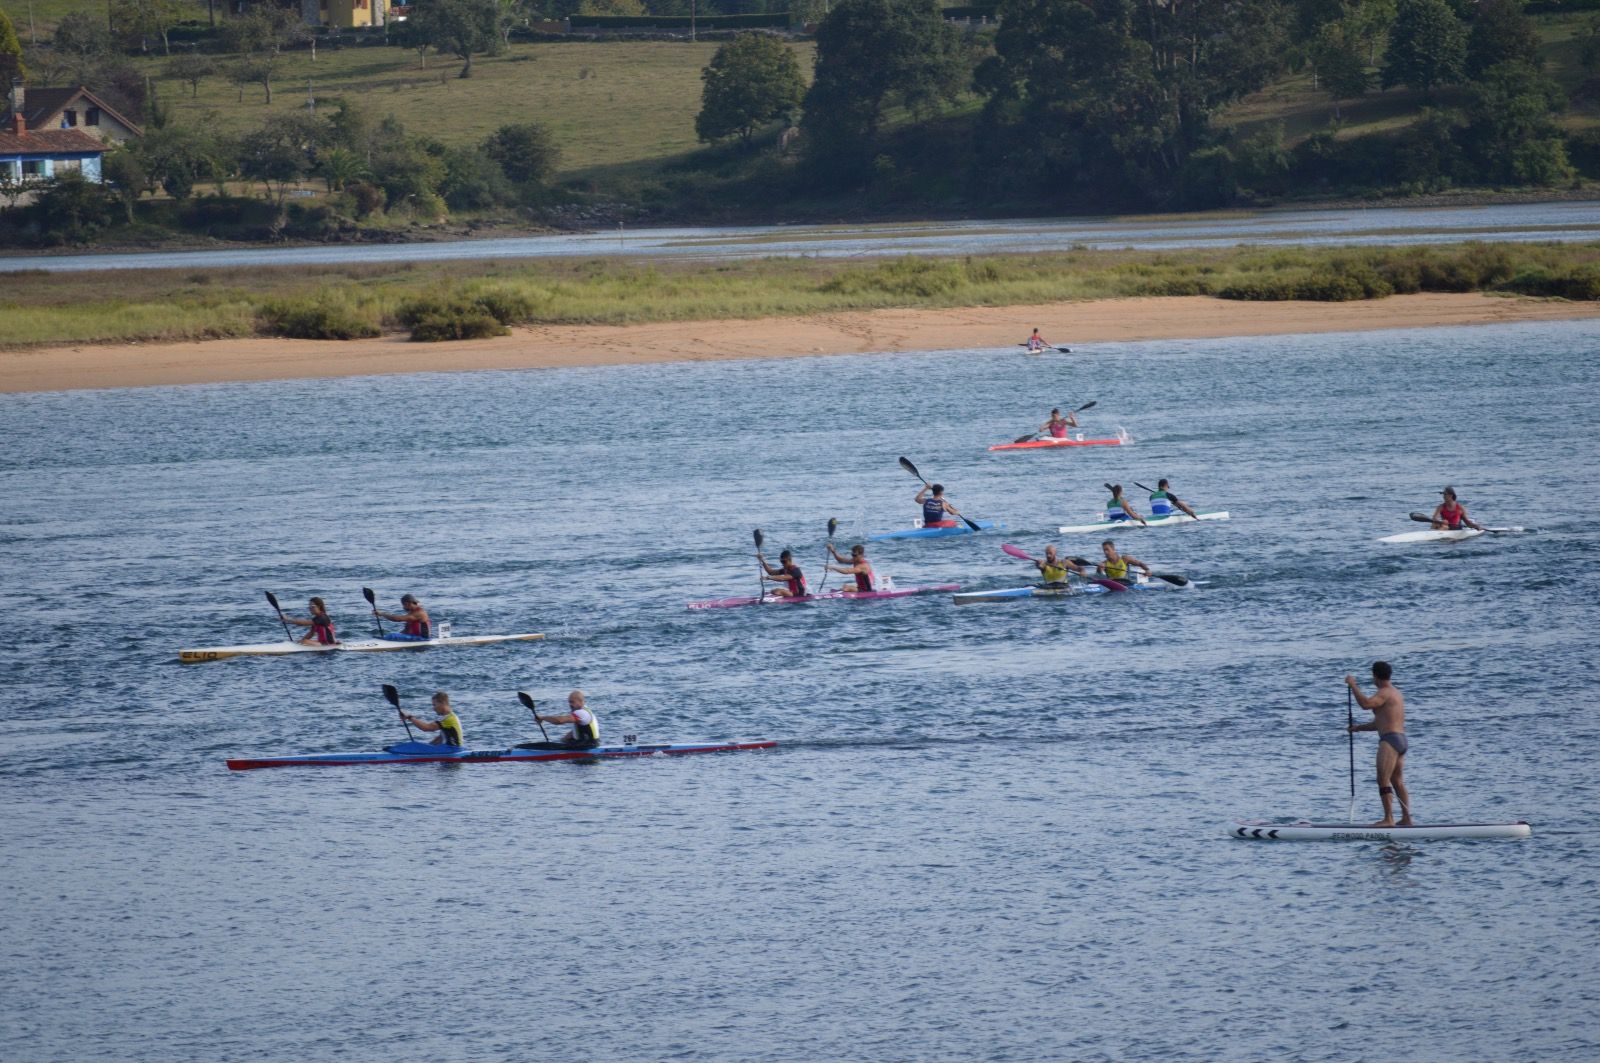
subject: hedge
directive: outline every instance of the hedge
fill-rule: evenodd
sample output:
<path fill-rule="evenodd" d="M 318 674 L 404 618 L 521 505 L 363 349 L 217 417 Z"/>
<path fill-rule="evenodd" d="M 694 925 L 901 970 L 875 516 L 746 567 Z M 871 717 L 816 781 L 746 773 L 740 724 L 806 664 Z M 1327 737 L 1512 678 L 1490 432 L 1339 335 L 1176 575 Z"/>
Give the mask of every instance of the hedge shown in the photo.
<path fill-rule="evenodd" d="M 790 17 L 786 14 L 751 14 L 691 17 L 687 16 L 637 16 L 575 15 L 569 18 L 570 29 L 676 29 L 689 30 L 692 22 L 697 29 L 708 31 L 735 29 L 764 28 L 787 29 Z"/>

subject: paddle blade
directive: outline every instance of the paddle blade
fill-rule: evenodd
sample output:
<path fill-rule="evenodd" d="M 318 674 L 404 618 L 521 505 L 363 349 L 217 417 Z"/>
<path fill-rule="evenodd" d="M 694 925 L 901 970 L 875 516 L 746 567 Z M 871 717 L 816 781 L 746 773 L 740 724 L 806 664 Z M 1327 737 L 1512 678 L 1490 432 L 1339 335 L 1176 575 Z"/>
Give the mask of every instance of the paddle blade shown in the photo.
<path fill-rule="evenodd" d="M 827 537 L 830 541 L 835 535 L 839 522 L 836 518 L 830 518 L 827 524 Z"/>
<path fill-rule="evenodd" d="M 1418 522 L 1431 524 L 1432 520 L 1430 516 L 1425 515 L 1419 512 L 1413 512 L 1408 515 L 1411 520 Z"/>
<path fill-rule="evenodd" d="M 764 537 L 761 529 L 757 528 L 753 532 L 753 538 L 756 549 L 761 551 L 764 541 Z"/>
<path fill-rule="evenodd" d="M 1097 405 L 1097 400 L 1093 400 L 1077 408 L 1074 412 L 1082 412 Z"/>
<path fill-rule="evenodd" d="M 535 702 L 531 695 L 524 691 L 518 690 L 517 695 L 520 702 L 532 712 L 535 708 Z"/>
<path fill-rule="evenodd" d="M 384 683 L 382 689 L 385 697 L 392 706 L 398 709 L 400 708 L 400 693 L 395 685 Z"/>
<path fill-rule="evenodd" d="M 1152 492 L 1152 489 L 1145 485 L 1144 485 L 1137 481 L 1133 481 L 1136 487 L 1148 492 Z"/>
<path fill-rule="evenodd" d="M 1010 556 L 1020 559 L 1033 561 L 1033 558 L 1020 548 L 1011 544 L 1003 544 L 1002 547 L 1003 552 Z"/>
<path fill-rule="evenodd" d="M 369 604 L 375 607 L 375 593 L 371 588 L 363 587 L 362 592 L 364 598 Z"/>
<path fill-rule="evenodd" d="M 272 591 L 266 591 L 265 595 L 271 606 L 277 611 L 281 613 L 281 608 L 278 601 Z"/>
<path fill-rule="evenodd" d="M 1012 440 L 1013 442 L 1019 444 L 1033 440 L 1040 433 L 1034 432 Z"/>
<path fill-rule="evenodd" d="M 1086 568 L 1091 568 L 1092 564 L 1088 559 L 1080 557 L 1071 557 L 1067 559 L 1074 564 Z"/>
<path fill-rule="evenodd" d="M 1126 585 L 1116 580 L 1105 578 L 1090 577 L 1090 581 L 1100 585 L 1110 592 L 1127 592 L 1129 589 Z"/>
<path fill-rule="evenodd" d="M 1151 573 L 1151 578 L 1161 580 L 1174 586 L 1181 587 L 1188 586 L 1191 582 L 1188 578 L 1175 574 Z"/>
<path fill-rule="evenodd" d="M 900 466 L 917 478 L 926 482 L 916 467 L 908 458 L 901 456 L 898 460 Z"/>

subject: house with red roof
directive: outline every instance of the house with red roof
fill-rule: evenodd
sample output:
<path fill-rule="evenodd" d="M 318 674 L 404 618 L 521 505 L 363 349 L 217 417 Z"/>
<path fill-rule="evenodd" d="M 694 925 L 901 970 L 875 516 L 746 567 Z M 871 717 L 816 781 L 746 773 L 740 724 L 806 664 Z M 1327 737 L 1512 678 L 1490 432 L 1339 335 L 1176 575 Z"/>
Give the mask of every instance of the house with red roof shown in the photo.
<path fill-rule="evenodd" d="M 4 122 L 0 122 L 0 184 L 20 185 L 44 182 L 68 172 L 78 172 L 96 183 L 102 180 L 102 158 L 111 145 L 80 128 L 33 129 L 27 119 L 27 94 L 20 82 L 13 84 L 9 99 L 9 112 Z"/>
<path fill-rule="evenodd" d="M 0 130 L 12 127 L 13 114 L 22 114 L 28 129 L 36 131 L 77 129 L 102 141 L 117 144 L 143 136 L 143 129 L 103 100 L 84 85 L 65 88 L 33 88 L 24 90 L 23 86 L 13 86 L 13 91 L 0 113 Z"/>

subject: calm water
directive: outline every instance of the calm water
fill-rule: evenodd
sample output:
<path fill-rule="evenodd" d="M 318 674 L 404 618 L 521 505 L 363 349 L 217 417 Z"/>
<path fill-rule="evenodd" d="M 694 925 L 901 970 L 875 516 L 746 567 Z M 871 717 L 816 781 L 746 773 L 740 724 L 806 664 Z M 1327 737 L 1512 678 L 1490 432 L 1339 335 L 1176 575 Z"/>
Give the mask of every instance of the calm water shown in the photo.
<path fill-rule="evenodd" d="M 355 379 L 0 396 L 0 584 L 16 638 L 0 655 L 12 744 L 0 774 L 6 919 L 0 925 L 0 1057 L 9 1060 L 484 1060 L 1593 1059 L 1600 1048 L 1600 792 L 1595 767 L 1600 540 L 1586 510 L 1600 491 L 1597 324 L 1565 323 L 1460 330 L 1097 346 L 1087 357 L 967 353 Z M 855 532 L 908 523 L 916 484 L 894 462 L 903 453 L 946 484 L 966 512 L 1008 521 L 1005 535 L 874 545 L 876 565 L 899 581 L 1005 586 L 1027 574 L 998 550 L 1007 539 L 1035 550 L 1102 503 L 1101 481 L 1170 478 L 1188 500 L 1235 514 L 1227 524 L 1128 533 L 1134 555 L 1207 581 L 1199 590 L 955 608 L 947 598 L 689 613 L 684 600 L 753 590 L 750 528 L 796 548 L 814 580 L 828 516 Z M 404 736 L 377 689 L 389 680 L 413 699 L 448 688 L 478 746 L 527 737 L 517 687 L 552 701 L 583 685 L 609 734 L 660 740 L 773 736 L 778 751 L 656 763 L 226 772 L 229 754 L 371 748 Z M 1221 836 L 1231 818 L 1343 817 L 1349 795 L 1341 675 L 1390 658 L 1411 701 L 1409 780 L 1421 819 L 1530 819 L 1536 836 L 1525 843 L 1250 845 Z M 261 593 L 327 596 L 346 634 L 361 633 L 364 583 L 391 600 L 411 589 L 458 633 L 545 630 L 549 642 L 396 655 L 176 664 L 178 647 L 269 640 L 279 631 Z M 1449 481 L 1481 520 L 1536 526 L 1537 533 L 1433 548 L 1380 546 Z M 1089 428 L 1129 427 L 1135 447 L 992 455 L 983 448 L 1092 398 Z M 1369 734 L 1358 745 L 1363 816 L 1376 815 Z"/>
<path fill-rule="evenodd" d="M 210 268 L 518 258 L 643 256 L 725 260 L 776 255 L 800 255 L 825 258 L 914 254 L 953 255 L 1095 248 L 1175 249 L 1237 246 L 1241 244 L 1292 245 L 1448 244 L 1470 240 L 1516 241 L 1590 241 L 1600 236 L 1600 223 L 1594 202 L 1558 202 L 1452 208 L 1348 208 L 1298 211 L 1231 211 L 1197 215 L 890 223 L 884 224 L 665 228 L 422 243 L 369 244 L 183 252 L 152 252 L 0 257 L 0 270 L 35 269 L 70 271 L 144 268 Z"/>

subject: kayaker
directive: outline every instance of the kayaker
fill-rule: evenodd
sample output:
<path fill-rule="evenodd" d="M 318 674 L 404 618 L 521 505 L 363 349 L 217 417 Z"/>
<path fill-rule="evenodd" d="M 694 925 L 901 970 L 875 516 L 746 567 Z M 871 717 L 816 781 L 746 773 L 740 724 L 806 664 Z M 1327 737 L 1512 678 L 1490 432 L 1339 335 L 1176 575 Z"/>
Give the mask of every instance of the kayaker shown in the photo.
<path fill-rule="evenodd" d="M 568 748 L 591 748 L 599 744 L 599 723 L 593 712 L 586 707 L 586 699 L 582 690 L 573 690 L 568 697 L 569 711 L 565 714 L 549 716 L 535 716 L 540 722 L 560 725 L 565 724 L 571 725 L 572 730 L 561 739 L 561 746 Z"/>
<path fill-rule="evenodd" d="M 1448 486 L 1442 490 L 1443 501 L 1434 511 L 1431 517 L 1432 522 L 1431 527 L 1435 530 L 1459 530 L 1463 527 L 1480 530 L 1482 526 L 1469 518 L 1464 506 L 1459 503 L 1453 487 Z"/>
<path fill-rule="evenodd" d="M 802 597 L 808 593 L 805 579 L 802 571 L 794 561 L 791 550 L 785 549 L 780 552 L 780 565 L 775 568 L 767 563 L 761 551 L 757 551 L 756 555 L 765 574 L 762 580 L 779 584 L 771 593 L 780 597 Z"/>
<path fill-rule="evenodd" d="M 1169 490 L 1169 481 L 1165 478 L 1158 480 L 1157 490 L 1151 493 L 1148 498 L 1152 517 L 1172 516 L 1175 508 L 1193 519 L 1199 519 L 1195 511 Z"/>
<path fill-rule="evenodd" d="M 1346 675 L 1345 681 L 1360 706 L 1374 714 L 1374 720 L 1361 724 L 1350 724 L 1347 729 L 1353 732 L 1377 731 L 1379 739 L 1376 760 L 1376 775 L 1384 817 L 1373 826 L 1412 826 L 1409 795 L 1403 780 L 1403 760 L 1408 748 L 1404 726 L 1405 696 L 1391 683 L 1392 669 L 1390 663 L 1377 660 L 1371 668 L 1376 690 L 1371 697 L 1365 696 L 1353 676 Z M 1393 813 L 1393 800 L 1397 795 L 1400 802 L 1402 816 L 1397 825 Z"/>
<path fill-rule="evenodd" d="M 865 545 L 860 544 L 853 545 L 848 558 L 838 552 L 830 541 L 826 547 L 839 565 L 825 565 L 825 570 L 855 577 L 856 593 L 866 593 L 876 590 L 875 579 L 870 563 L 866 559 Z"/>
<path fill-rule="evenodd" d="M 949 518 L 962 516 L 949 501 L 943 497 L 944 485 L 935 483 L 924 487 L 916 493 L 914 501 L 922 506 L 922 515 L 923 527 L 931 528 L 956 526 L 956 521 Z"/>
<path fill-rule="evenodd" d="M 420 719 L 407 713 L 405 718 L 424 732 L 440 732 L 431 744 L 439 745 L 464 746 L 463 730 L 459 718 L 451 706 L 447 692 L 439 691 L 432 696 L 432 706 L 437 718 L 433 720 Z"/>
<path fill-rule="evenodd" d="M 1041 335 L 1039 328 L 1034 328 L 1026 344 L 1028 351 L 1033 352 L 1038 352 L 1050 346 Z"/>
<path fill-rule="evenodd" d="M 300 644 L 334 645 L 338 643 L 333 622 L 327 612 L 324 601 L 319 597 L 311 597 L 308 603 L 310 616 L 305 619 L 289 616 L 283 617 L 287 622 L 298 626 L 310 628 L 308 634 L 299 640 Z"/>
<path fill-rule="evenodd" d="M 1108 539 L 1101 543 L 1105 559 L 1095 567 L 1105 578 L 1128 582 L 1130 565 L 1142 570 L 1146 578 L 1152 574 L 1148 565 L 1132 556 L 1119 554 L 1113 540 Z"/>
<path fill-rule="evenodd" d="M 1038 429 L 1042 433 L 1047 433 L 1054 438 L 1067 438 L 1069 428 L 1079 427 L 1073 412 L 1068 412 L 1064 417 L 1060 408 L 1053 408 L 1050 412 L 1050 419 Z"/>
<path fill-rule="evenodd" d="M 1057 587 L 1066 585 L 1069 573 L 1076 574 L 1081 576 L 1085 574 L 1084 568 L 1072 560 L 1059 558 L 1056 546 L 1048 545 L 1045 549 L 1044 559 L 1034 559 L 1034 563 L 1039 570 L 1042 583 L 1045 587 Z"/>
<path fill-rule="evenodd" d="M 1147 521 L 1128 503 L 1123 494 L 1123 487 L 1119 484 L 1107 484 L 1112 497 L 1105 507 L 1105 519 L 1114 522 L 1136 520 L 1142 525 L 1146 525 Z"/>
<path fill-rule="evenodd" d="M 403 612 L 398 614 L 373 610 L 375 615 L 391 621 L 404 623 L 403 632 L 386 636 L 391 639 L 407 639 L 421 641 L 428 640 L 431 636 L 431 623 L 429 615 L 412 594 L 408 593 L 400 598 Z"/>

